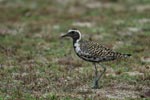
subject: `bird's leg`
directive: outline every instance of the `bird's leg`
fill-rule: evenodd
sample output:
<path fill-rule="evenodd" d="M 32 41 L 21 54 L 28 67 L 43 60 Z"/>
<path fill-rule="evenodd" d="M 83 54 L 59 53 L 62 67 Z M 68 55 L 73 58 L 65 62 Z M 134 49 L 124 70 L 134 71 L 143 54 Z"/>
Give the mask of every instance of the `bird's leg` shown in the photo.
<path fill-rule="evenodd" d="M 106 72 L 106 67 L 102 65 L 101 66 L 103 69 L 102 74 L 101 72 L 98 76 L 98 73 L 97 68 L 95 63 L 94 62 L 95 70 L 95 75 L 94 84 L 93 88 L 96 89 L 100 88 L 99 87 L 98 83 L 103 74 Z"/>
<path fill-rule="evenodd" d="M 97 76 L 98 74 L 96 63 L 93 63 L 95 68 L 95 75 L 94 80 L 94 84 L 92 88 L 96 89 L 97 88 L 99 87 L 98 84 Z"/>
<path fill-rule="evenodd" d="M 94 63 L 95 71 L 95 77 L 97 77 L 98 73 L 96 63 Z"/>
<path fill-rule="evenodd" d="M 101 80 L 100 79 L 106 71 L 106 67 L 103 65 L 98 64 L 103 68 L 103 69 L 102 73 L 97 77 L 97 81 Z"/>

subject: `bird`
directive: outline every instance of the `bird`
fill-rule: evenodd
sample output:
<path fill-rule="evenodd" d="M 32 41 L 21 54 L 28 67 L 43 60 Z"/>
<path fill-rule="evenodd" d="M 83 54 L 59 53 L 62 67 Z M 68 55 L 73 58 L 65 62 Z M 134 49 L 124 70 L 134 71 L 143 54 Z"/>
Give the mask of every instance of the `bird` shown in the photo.
<path fill-rule="evenodd" d="M 102 62 L 110 61 L 123 58 L 127 58 L 131 56 L 131 54 L 124 54 L 117 52 L 98 43 L 97 42 L 84 40 L 82 39 L 81 32 L 79 30 L 75 29 L 69 29 L 67 33 L 66 34 L 62 34 L 61 36 L 62 38 L 67 37 L 71 37 L 73 41 L 73 46 L 74 50 L 78 57 L 79 57 L 86 61 L 91 62 L 94 66 L 95 72 L 94 83 L 92 87 L 94 89 L 99 89 L 99 81 L 103 75 L 106 71 L 106 66 L 102 65 Z M 99 75 L 97 68 L 97 64 L 101 66 L 103 69 L 103 70 Z"/>

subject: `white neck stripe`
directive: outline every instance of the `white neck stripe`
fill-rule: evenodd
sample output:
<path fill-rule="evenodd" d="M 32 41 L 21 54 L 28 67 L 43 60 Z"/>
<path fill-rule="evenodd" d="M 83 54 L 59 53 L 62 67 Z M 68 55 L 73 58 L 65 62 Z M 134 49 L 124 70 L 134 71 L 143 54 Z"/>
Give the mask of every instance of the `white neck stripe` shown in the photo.
<path fill-rule="evenodd" d="M 78 33 L 79 35 L 79 39 L 76 41 L 80 41 L 82 36 L 81 37 L 81 32 L 78 30 L 71 29 L 67 31 L 69 32 L 74 31 Z"/>
<path fill-rule="evenodd" d="M 79 37 L 78 41 L 82 40 L 81 39 L 81 35 L 80 31 L 78 31 L 79 35 Z"/>

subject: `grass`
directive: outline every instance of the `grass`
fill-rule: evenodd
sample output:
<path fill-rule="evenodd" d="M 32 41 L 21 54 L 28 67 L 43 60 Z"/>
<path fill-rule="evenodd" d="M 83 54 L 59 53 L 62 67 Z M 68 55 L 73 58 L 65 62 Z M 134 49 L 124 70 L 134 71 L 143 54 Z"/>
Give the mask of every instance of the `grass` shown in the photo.
<path fill-rule="evenodd" d="M 150 4 L 149 0 L 126 1 L 120 0 L 102 0 L 98 2 L 97 0 L 89 1 L 74 1 L 64 0 L 63 2 L 59 0 L 54 1 L 50 0 L 40 1 L 42 0 L 15 0 L 11 1 L 7 0 L 0 0 L 0 9 L 2 13 L 0 13 L 0 90 L 0 100 L 41 100 L 45 99 L 56 100 L 81 100 L 120 99 L 148 99 L 148 91 L 150 91 L 150 60 L 149 62 L 150 56 L 149 51 L 150 47 L 149 43 L 150 37 L 149 30 L 150 24 L 150 17 L 149 12 L 150 8 L 146 5 Z M 131 53 L 132 57 L 129 59 L 103 63 L 107 66 L 107 71 L 102 80 L 100 81 L 102 88 L 97 90 L 90 89 L 93 83 L 94 69 L 92 64 L 81 60 L 75 54 L 72 47 L 72 41 L 69 39 L 61 39 L 60 35 L 72 27 L 76 27 L 83 33 L 83 37 L 89 40 L 93 40 L 123 53 Z M 100 66 L 98 70 L 101 70 Z"/>

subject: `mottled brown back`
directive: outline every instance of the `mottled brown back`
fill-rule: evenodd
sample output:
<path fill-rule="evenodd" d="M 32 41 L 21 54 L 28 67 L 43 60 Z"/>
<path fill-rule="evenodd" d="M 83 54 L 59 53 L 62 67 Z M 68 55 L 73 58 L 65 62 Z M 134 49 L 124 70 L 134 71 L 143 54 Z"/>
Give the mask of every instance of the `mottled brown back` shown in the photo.
<path fill-rule="evenodd" d="M 105 61 L 114 60 L 115 59 L 124 57 L 124 54 L 123 54 L 116 52 L 115 52 L 112 50 L 97 43 L 90 41 L 81 41 L 80 44 L 80 48 L 82 52 L 81 51 L 81 56 L 87 57 L 90 58 L 96 58 L 94 59 L 98 58 L 97 59 L 99 58 L 99 61 Z"/>

